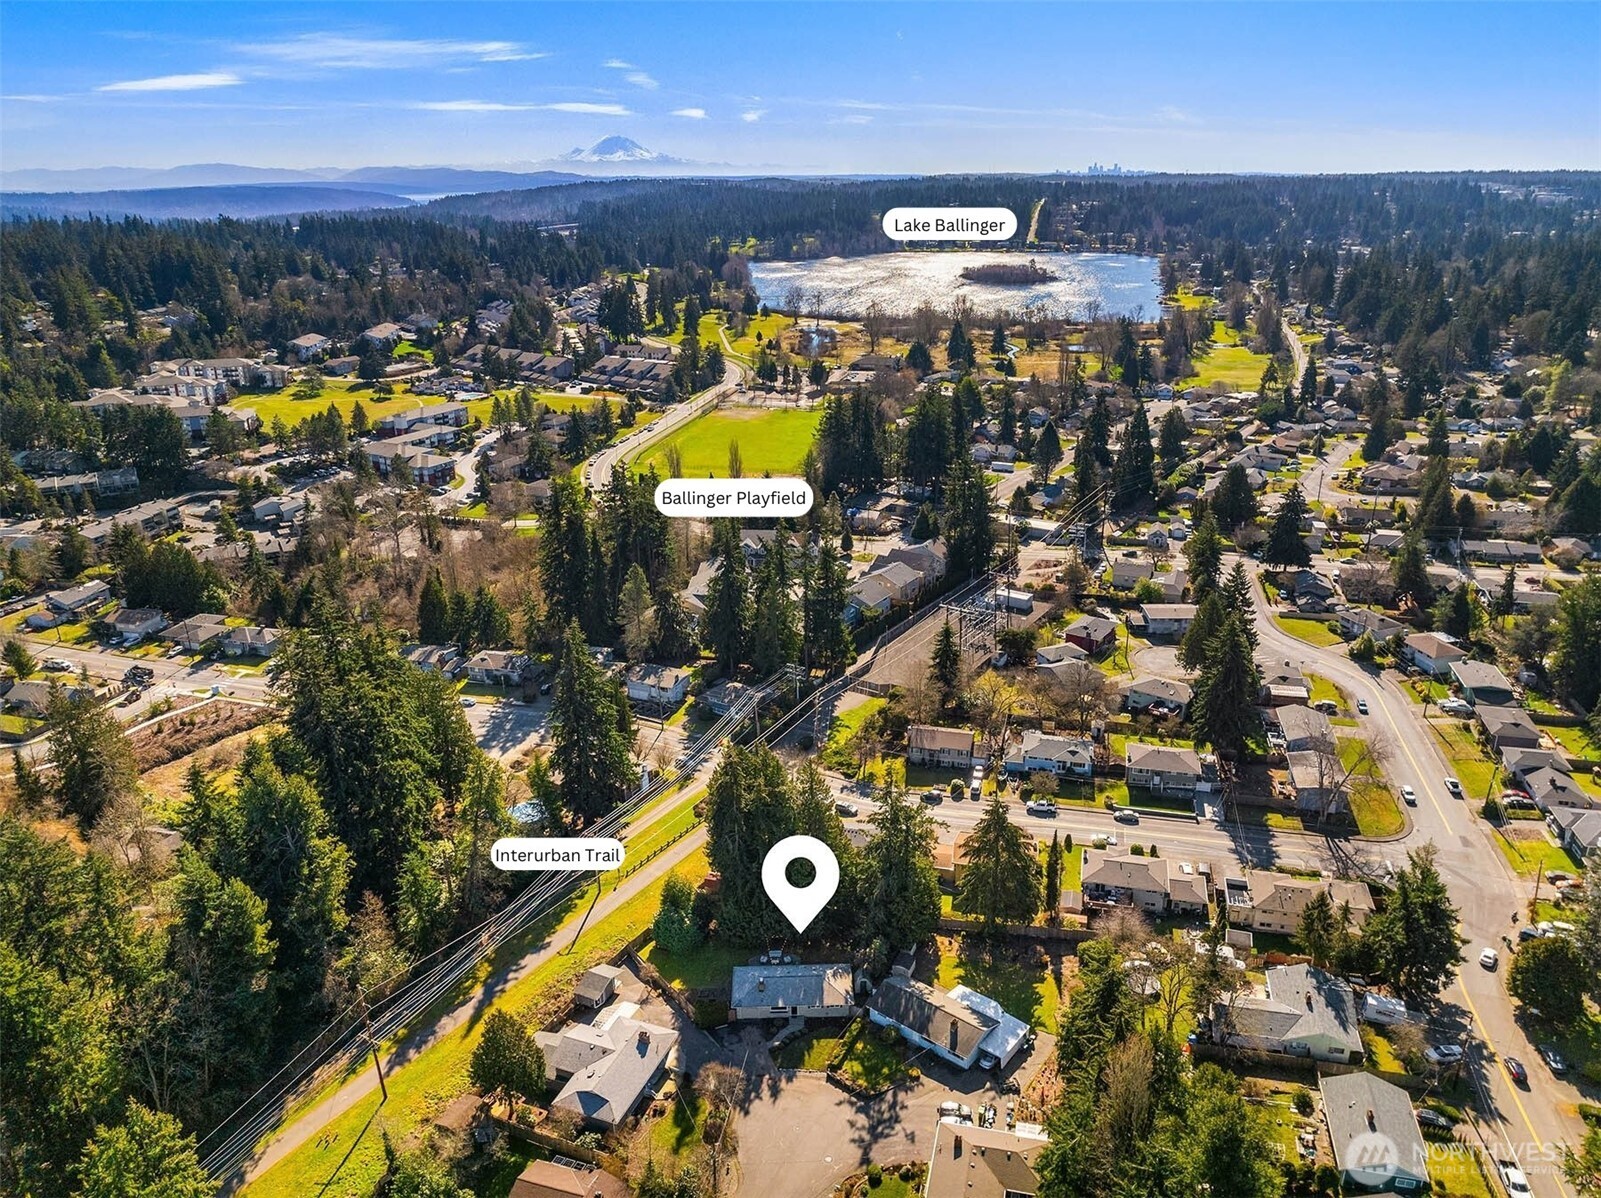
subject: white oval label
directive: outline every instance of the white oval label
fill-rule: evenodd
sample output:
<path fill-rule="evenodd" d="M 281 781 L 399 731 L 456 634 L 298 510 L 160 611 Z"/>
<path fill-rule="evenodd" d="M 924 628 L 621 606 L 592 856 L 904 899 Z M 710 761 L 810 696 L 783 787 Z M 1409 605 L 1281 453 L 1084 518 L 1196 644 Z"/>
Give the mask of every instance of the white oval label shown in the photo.
<path fill-rule="evenodd" d="M 1017 218 L 1011 210 L 1003 208 L 905 208 L 897 207 L 886 212 L 882 221 L 883 232 L 892 239 L 903 241 L 911 240 L 1002 241 L 1009 239 L 1017 232 Z"/>
<path fill-rule="evenodd" d="M 813 490 L 803 478 L 755 478 L 751 479 L 672 479 L 661 482 L 655 492 L 655 502 L 659 511 L 668 516 L 700 518 L 713 517 L 797 517 L 809 511 L 813 503 Z"/>
<path fill-rule="evenodd" d="M 491 848 L 492 864 L 504 871 L 604 871 L 618 868 L 624 863 L 624 845 L 617 839 L 594 837 L 556 838 L 529 838 L 514 837 L 498 839 Z"/>

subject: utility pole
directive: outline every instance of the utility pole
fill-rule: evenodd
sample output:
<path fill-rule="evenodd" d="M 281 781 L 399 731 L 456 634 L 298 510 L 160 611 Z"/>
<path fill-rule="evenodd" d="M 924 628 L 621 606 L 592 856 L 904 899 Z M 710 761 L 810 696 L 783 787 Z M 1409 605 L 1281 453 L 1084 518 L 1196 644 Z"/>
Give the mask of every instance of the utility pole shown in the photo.
<path fill-rule="evenodd" d="M 372 1058 L 379 1084 L 382 1098 L 382 1103 L 386 1103 L 388 1098 L 387 1087 L 377 1046 L 373 1039 L 369 1015 L 369 1008 L 365 987 L 360 991 L 362 1015 L 365 1035 Z"/>

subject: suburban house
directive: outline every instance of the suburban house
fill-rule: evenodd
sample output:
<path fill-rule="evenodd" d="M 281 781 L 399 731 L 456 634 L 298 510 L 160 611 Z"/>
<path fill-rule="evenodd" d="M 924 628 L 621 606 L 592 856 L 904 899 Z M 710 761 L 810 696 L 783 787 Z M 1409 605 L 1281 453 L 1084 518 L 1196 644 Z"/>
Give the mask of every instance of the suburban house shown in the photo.
<path fill-rule="evenodd" d="M 1040 771 L 1047 771 L 1060 775 L 1088 779 L 1093 776 L 1094 746 L 1088 739 L 1063 737 L 1030 730 L 1024 732 L 1019 746 L 1007 753 L 1002 766 L 1008 773 L 1025 775 Z"/>
<path fill-rule="evenodd" d="M 167 625 L 167 619 L 160 610 L 146 608 L 121 608 L 110 616 L 106 622 L 119 641 L 125 645 L 132 645 L 164 629 Z"/>
<path fill-rule="evenodd" d="M 705 689 L 699 696 L 699 702 L 715 715 L 721 716 L 727 714 L 738 704 L 746 701 L 756 688 L 744 683 L 726 679 Z"/>
<path fill-rule="evenodd" d="M 1311 689 L 1299 665 L 1288 660 L 1280 662 L 1258 662 L 1259 676 L 1261 680 L 1260 701 L 1268 707 L 1310 703 Z"/>
<path fill-rule="evenodd" d="M 1342 979 L 1307 964 L 1270 967 L 1266 972 L 1264 994 L 1213 1003 L 1212 1034 L 1215 1041 L 1230 1047 L 1287 1054 L 1340 1063 L 1359 1063 L 1363 1055 L 1355 998 L 1351 987 Z"/>
<path fill-rule="evenodd" d="M 1516 707 L 1500 707 L 1484 705 L 1475 708 L 1475 714 L 1492 746 L 1499 752 L 1509 748 L 1539 748 L 1541 743 L 1541 734 L 1526 711 Z"/>
<path fill-rule="evenodd" d="M 1465 660 L 1466 652 L 1452 640 L 1435 633 L 1415 633 L 1405 638 L 1402 654 L 1414 667 L 1434 677 L 1445 677 L 1455 663 Z"/>
<path fill-rule="evenodd" d="M 1181 717 L 1194 697 L 1193 689 L 1186 683 L 1158 677 L 1145 677 L 1128 684 L 1125 694 L 1125 706 L 1131 711 L 1138 712 L 1146 710 L 1155 702 L 1176 706 Z"/>
<path fill-rule="evenodd" d="M 1129 741 L 1126 752 L 1127 782 L 1129 787 L 1146 789 L 1159 793 L 1193 793 L 1202 782 L 1203 772 L 1199 755 L 1192 749 Z"/>
<path fill-rule="evenodd" d="M 970 861 L 973 838 L 971 831 L 956 835 L 953 839 L 940 839 L 933 847 L 932 858 L 936 873 L 941 882 L 952 888 L 959 887 L 966 867 Z M 1038 856 L 1039 846 L 1034 836 L 1024 830 L 1021 836 L 1030 856 Z"/>
<path fill-rule="evenodd" d="M 1334 743 L 1332 737 L 1324 744 L 1328 747 L 1323 751 L 1302 750 L 1287 753 L 1287 781 L 1297 812 L 1322 819 L 1345 814 L 1350 810 L 1349 796 L 1344 785 L 1346 770 L 1332 751 Z"/>
<path fill-rule="evenodd" d="M 250 625 L 231 627 L 227 629 L 221 644 L 222 652 L 228 657 L 251 656 L 266 658 L 275 654 L 283 634 L 278 628 Z"/>
<path fill-rule="evenodd" d="M 1154 573 L 1154 565 L 1150 560 L 1141 558 L 1127 558 L 1121 557 L 1113 560 L 1111 571 L 1111 586 L 1118 590 L 1132 590 L 1141 581 L 1152 577 Z"/>
<path fill-rule="evenodd" d="M 855 625 L 864 619 L 887 613 L 896 600 L 896 588 L 889 581 L 871 573 L 860 577 L 851 586 L 843 613 L 846 624 Z"/>
<path fill-rule="evenodd" d="M 1579 787 L 1568 773 L 1549 768 L 1530 771 L 1524 778 L 1524 788 L 1541 811 L 1546 813 L 1563 808 L 1582 810 L 1590 810 L 1601 807 L 1600 803 Z"/>
<path fill-rule="evenodd" d="M 224 616 L 202 613 L 173 625 L 165 631 L 165 638 L 189 652 L 198 653 L 227 632 L 228 628 Z"/>
<path fill-rule="evenodd" d="M 1089 655 L 1081 646 L 1068 642 L 1040 646 L 1035 653 L 1035 666 L 1046 666 L 1068 661 L 1085 661 Z"/>
<path fill-rule="evenodd" d="M 510 687 L 522 685 L 530 676 L 531 662 L 527 654 L 510 650 L 484 649 L 475 654 L 466 661 L 466 670 L 469 681 L 481 685 Z"/>
<path fill-rule="evenodd" d="M 306 512 L 307 502 L 303 496 L 294 495 L 269 496 L 253 504 L 251 510 L 252 519 L 258 523 L 279 522 L 292 522 Z"/>
<path fill-rule="evenodd" d="M 907 730 L 908 743 L 907 760 L 910 765 L 959 770 L 964 776 L 973 764 L 977 738 L 972 730 L 929 725 L 912 725 Z"/>
<path fill-rule="evenodd" d="M 450 678 L 458 678 L 465 668 L 465 657 L 455 645 L 410 644 L 401 646 L 400 655 L 419 668 L 439 672 Z"/>
<path fill-rule="evenodd" d="M 683 702 L 694 679 L 693 671 L 686 668 L 647 664 L 639 664 L 628 668 L 624 675 L 625 686 L 628 699 L 633 702 L 675 708 Z"/>
<path fill-rule="evenodd" d="M 1427 1148 L 1422 1138 L 1409 1092 L 1364 1070 L 1346 1074 L 1322 1076 L 1319 1080 L 1325 1118 L 1342 1188 L 1357 1192 L 1382 1192 L 1405 1193 L 1426 1190 L 1430 1185 Z"/>
<path fill-rule="evenodd" d="M 1527 777 L 1538 770 L 1549 768 L 1565 774 L 1571 772 L 1567 758 L 1561 753 L 1542 748 L 1528 748 L 1512 747 L 1501 754 L 1503 767 L 1517 784 L 1526 787 Z"/>
<path fill-rule="evenodd" d="M 894 973 L 878 987 L 865 1006 L 871 1022 L 896 1029 L 909 1042 L 924 1048 L 959 1068 L 1006 1066 L 1029 1032 L 1027 1024 L 1002 1010 L 994 1001 L 962 985 L 948 991 Z"/>
<path fill-rule="evenodd" d="M 48 612 L 57 617 L 69 617 L 90 611 L 103 605 L 112 599 L 111 587 L 104 580 L 96 579 L 73 587 L 48 593 L 43 600 Z"/>
<path fill-rule="evenodd" d="M 668 1069 L 680 1035 L 676 1030 L 644 1022 L 633 1017 L 636 1005 L 617 1002 L 599 1013 L 593 1023 L 570 1024 L 556 1032 L 537 1031 L 534 1038 L 544 1054 L 549 1078 L 564 1083 L 549 1106 L 572 1112 L 587 1126 L 610 1128 L 622 1124 Z"/>
<path fill-rule="evenodd" d="M 1188 585 L 1188 573 L 1182 569 L 1173 569 L 1153 575 L 1151 580 L 1160 588 L 1164 602 L 1175 603 L 1182 601 Z"/>
<path fill-rule="evenodd" d="M 1407 632 L 1406 625 L 1382 613 L 1363 608 L 1346 608 L 1336 614 L 1343 635 L 1350 639 L 1357 639 L 1365 633 L 1371 635 L 1376 642 L 1382 643 L 1398 633 Z"/>
<path fill-rule="evenodd" d="M 1284 747 L 1287 754 L 1304 752 L 1318 748 L 1332 748 L 1334 744 L 1333 724 L 1328 716 L 1302 704 L 1290 704 L 1271 709 L 1271 716 L 1276 719 L 1285 742 Z"/>
<path fill-rule="evenodd" d="M 54 693 L 58 693 L 68 700 L 92 699 L 95 693 L 91 687 L 75 685 L 65 685 L 52 681 L 34 679 L 15 682 L 4 694 L 4 704 L 25 714 L 43 717 Z"/>
<path fill-rule="evenodd" d="M 558 1159 L 531 1161 L 516 1178 L 507 1198 L 629 1198 L 632 1192 L 624 1181 L 606 1172 L 598 1166 L 563 1157 Z"/>
<path fill-rule="evenodd" d="M 1470 703 L 1476 706 L 1481 703 L 1489 706 L 1512 707 L 1516 701 L 1511 681 L 1494 665 L 1483 661 L 1463 660 L 1451 664 L 1450 671 L 1462 689 L 1463 697 Z"/>
<path fill-rule="evenodd" d="M 1100 616 L 1082 616 L 1067 627 L 1063 634 L 1064 642 L 1076 645 L 1088 654 L 1093 656 L 1114 645 L 1117 637 L 1117 625 L 1115 621 Z"/>
<path fill-rule="evenodd" d="M 1210 866 L 1204 864 L 1199 867 L 1162 857 L 1150 857 L 1083 849 L 1081 891 L 1086 904 L 1131 905 L 1158 916 L 1173 914 L 1205 914 L 1209 906 Z"/>
<path fill-rule="evenodd" d="M 942 1119 L 936 1123 L 923 1198 L 1034 1198 L 1040 1187 L 1035 1167 L 1039 1154 L 1048 1146 L 1048 1138 L 1041 1132 L 1020 1128 L 1009 1130 Z"/>
<path fill-rule="evenodd" d="M 1559 841 L 1577 860 L 1587 863 L 1601 861 L 1601 811 L 1572 808 L 1556 808 L 1548 813 L 1547 823 Z"/>
<path fill-rule="evenodd" d="M 403 331 L 399 325 L 392 322 L 382 322 L 366 329 L 361 335 L 362 340 L 375 347 L 386 349 L 392 348 L 402 339 Z"/>
<path fill-rule="evenodd" d="M 1194 619 L 1197 609 L 1196 605 L 1184 603 L 1142 604 L 1139 611 L 1147 636 L 1153 638 L 1176 638 L 1185 635 Z"/>
<path fill-rule="evenodd" d="M 1349 907 L 1353 926 L 1360 928 L 1375 909 L 1371 894 L 1365 882 L 1317 878 L 1300 878 L 1272 871 L 1249 871 L 1242 877 L 1227 877 L 1222 886 L 1229 923 L 1255 931 L 1280 934 L 1295 934 L 1307 905 L 1318 892 L 1326 893 L 1337 911 Z"/>
<path fill-rule="evenodd" d="M 737 966 L 732 969 L 729 1021 L 804 1018 L 846 1018 L 854 1015 L 853 972 L 849 964 L 791 964 L 776 965 Z"/>

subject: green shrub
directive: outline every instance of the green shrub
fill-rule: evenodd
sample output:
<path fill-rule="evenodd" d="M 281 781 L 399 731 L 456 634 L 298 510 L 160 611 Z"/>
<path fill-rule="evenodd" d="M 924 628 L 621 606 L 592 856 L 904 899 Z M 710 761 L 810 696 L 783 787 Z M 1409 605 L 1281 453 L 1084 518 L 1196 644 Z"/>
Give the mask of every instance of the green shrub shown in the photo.
<path fill-rule="evenodd" d="M 868 1165 L 867 1174 L 868 1185 L 876 1188 L 882 1183 L 883 1177 L 883 1171 L 881 1166 L 876 1163 Z"/>
<path fill-rule="evenodd" d="M 1310 1090 L 1305 1087 L 1300 1087 L 1293 1093 L 1292 1104 L 1297 1114 L 1303 1117 L 1308 1117 L 1312 1115 L 1314 1108 L 1314 1102 Z"/>

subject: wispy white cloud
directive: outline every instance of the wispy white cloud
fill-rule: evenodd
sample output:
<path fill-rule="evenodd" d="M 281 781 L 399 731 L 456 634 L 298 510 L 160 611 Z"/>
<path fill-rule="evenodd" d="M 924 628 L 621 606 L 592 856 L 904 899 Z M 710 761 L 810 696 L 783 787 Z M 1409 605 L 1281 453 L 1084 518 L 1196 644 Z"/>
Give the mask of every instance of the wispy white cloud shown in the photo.
<path fill-rule="evenodd" d="M 602 65 L 607 69 L 622 70 L 633 70 L 637 68 L 633 64 L 617 58 L 612 58 L 605 61 Z"/>
<path fill-rule="evenodd" d="M 701 119 L 707 119 L 707 113 L 704 108 L 696 107 L 687 107 L 673 110 L 670 115 L 683 118 L 700 120 Z"/>
<path fill-rule="evenodd" d="M 748 109 L 740 114 L 740 118 L 743 122 L 750 123 L 755 123 L 760 121 L 766 114 L 768 110 L 762 109 Z"/>
<path fill-rule="evenodd" d="M 522 43 L 498 40 L 404 39 L 313 32 L 257 43 L 242 43 L 233 47 L 238 53 L 279 62 L 287 66 L 335 69 L 391 69 L 438 65 L 463 61 L 491 63 L 535 60 L 550 56 L 545 52 L 531 50 Z"/>
<path fill-rule="evenodd" d="M 873 118 L 869 115 L 857 113 L 844 116 L 835 119 L 832 123 L 836 124 L 851 125 L 865 125 L 870 123 Z"/>
<path fill-rule="evenodd" d="M 634 71 L 625 76 L 627 81 L 645 90 L 654 90 L 658 88 L 658 81 L 648 74 L 642 71 Z"/>
<path fill-rule="evenodd" d="M 581 102 L 517 103 L 469 99 L 418 102 L 408 106 L 414 110 L 456 113 L 490 113 L 548 111 L 581 114 L 620 116 L 633 115 L 624 105 Z"/>
<path fill-rule="evenodd" d="M 207 72 L 203 73 L 179 74 L 114 82 L 100 86 L 96 90 L 102 92 L 158 92 L 203 90 L 238 85 L 244 81 L 237 75 L 230 72 Z"/>
<path fill-rule="evenodd" d="M 54 102 L 62 97 L 45 94 L 7 94 L 0 96 L 0 101 L 21 103 L 40 104 Z"/>
<path fill-rule="evenodd" d="M 1155 115 L 1160 120 L 1177 124 L 1194 124 L 1199 123 L 1199 119 L 1192 113 L 1173 105 L 1166 105 L 1157 109 Z"/>

